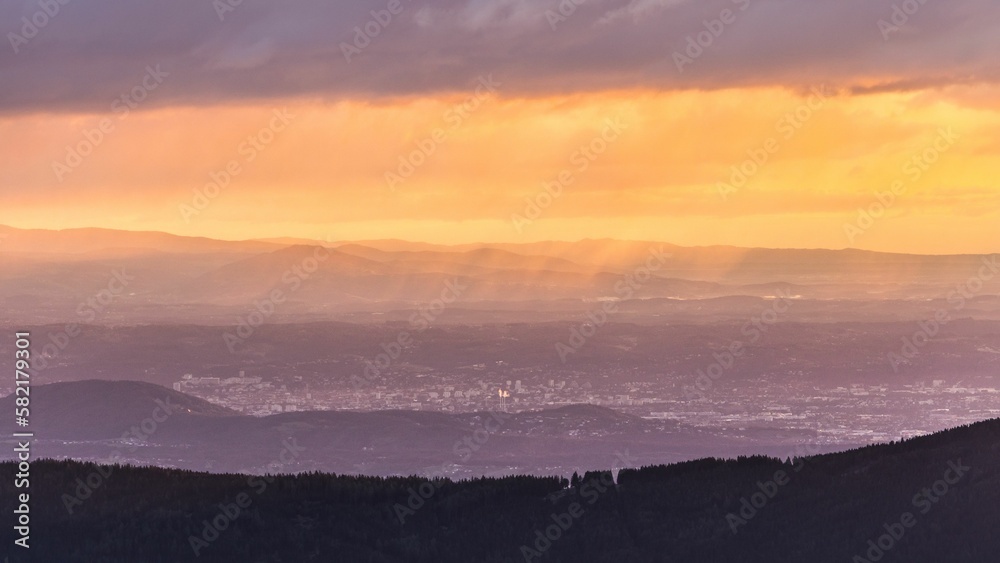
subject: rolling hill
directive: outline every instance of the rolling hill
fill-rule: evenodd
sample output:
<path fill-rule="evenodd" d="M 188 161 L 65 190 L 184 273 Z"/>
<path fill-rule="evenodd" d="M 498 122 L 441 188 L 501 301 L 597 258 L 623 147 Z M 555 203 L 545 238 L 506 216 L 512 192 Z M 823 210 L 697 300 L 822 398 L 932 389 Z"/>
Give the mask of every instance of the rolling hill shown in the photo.
<path fill-rule="evenodd" d="M 720 453 L 787 452 L 791 442 L 815 437 L 805 433 L 765 433 L 750 440 L 679 425 L 671 420 L 647 420 L 598 406 L 573 405 L 537 411 L 450 414 L 426 411 L 322 411 L 290 412 L 261 417 L 240 415 L 230 410 L 157 385 L 127 381 L 114 382 L 94 380 L 34 386 L 32 397 L 34 429 L 39 439 L 34 449 L 39 456 L 100 461 L 110 459 L 138 464 L 220 472 L 261 472 L 286 440 L 293 439 L 305 449 L 289 470 L 384 475 L 439 474 L 460 478 L 504 474 L 548 475 L 608 464 L 626 449 L 632 458 L 648 464 L 686 460 Z M 0 409 L 13 410 L 13 395 L 0 399 Z M 6 436 L 16 430 L 9 420 L 0 425 Z M 0 459 L 12 459 L 9 447 Z"/>

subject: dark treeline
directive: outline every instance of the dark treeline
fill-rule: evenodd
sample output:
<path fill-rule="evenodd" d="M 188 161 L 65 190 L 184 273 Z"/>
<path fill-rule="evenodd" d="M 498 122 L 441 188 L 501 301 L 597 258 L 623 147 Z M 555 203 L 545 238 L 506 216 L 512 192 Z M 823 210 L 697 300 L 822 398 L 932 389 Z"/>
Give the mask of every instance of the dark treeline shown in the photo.
<path fill-rule="evenodd" d="M 0 526 L 2 545 L 11 562 L 304 562 L 308 561 L 465 563 L 476 562 L 846 562 L 996 562 L 1000 549 L 1000 422 L 991 421 L 923 438 L 813 458 L 704 460 L 674 465 L 621 470 L 617 486 L 606 471 L 564 478 L 509 477 L 458 482 L 308 474 L 262 478 L 237 475 L 215 475 L 155 468 L 109 467 L 66 461 L 42 461 L 31 465 L 31 559 L 13 548 L 13 525 Z M 0 512 L 12 523 L 16 500 L 12 464 L 4 463 L 2 469 Z"/>

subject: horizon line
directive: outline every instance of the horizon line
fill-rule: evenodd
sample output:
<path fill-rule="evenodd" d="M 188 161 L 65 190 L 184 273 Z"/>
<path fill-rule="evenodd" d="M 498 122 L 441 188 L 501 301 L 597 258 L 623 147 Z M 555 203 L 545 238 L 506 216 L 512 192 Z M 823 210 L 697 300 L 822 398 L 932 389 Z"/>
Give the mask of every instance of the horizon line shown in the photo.
<path fill-rule="evenodd" d="M 651 239 L 643 240 L 639 239 L 604 237 L 588 237 L 577 239 L 546 239 L 518 242 L 493 241 L 489 242 L 483 241 L 463 243 L 439 243 L 420 240 L 401 239 L 392 237 L 379 239 L 342 239 L 332 242 L 316 238 L 289 236 L 267 236 L 255 238 L 228 238 L 199 235 L 189 235 L 157 230 L 140 230 L 100 227 L 34 228 L 16 227 L 6 223 L 0 223 L 0 229 L 30 232 L 62 233 L 76 231 L 101 231 L 120 233 L 163 235 L 185 239 L 201 239 L 220 242 L 239 243 L 255 242 L 260 243 L 284 244 L 281 239 L 332 245 L 359 244 L 378 242 L 394 242 L 460 249 L 464 247 L 486 247 L 497 245 L 527 246 L 535 244 L 558 243 L 578 244 L 584 242 L 617 242 L 663 244 L 678 248 L 698 249 L 725 248 L 748 250 L 856 252 L 890 255 L 917 256 L 989 256 L 1000 253 L 1000 249 L 995 252 L 921 253 L 873 250 L 856 247 L 829 248 L 823 247 L 781 247 L 741 246 L 733 244 L 682 245 L 667 241 Z M 290 247 L 298 245 L 294 242 L 286 245 Z M 0 251 L 4 250 L 0 244 Z"/>

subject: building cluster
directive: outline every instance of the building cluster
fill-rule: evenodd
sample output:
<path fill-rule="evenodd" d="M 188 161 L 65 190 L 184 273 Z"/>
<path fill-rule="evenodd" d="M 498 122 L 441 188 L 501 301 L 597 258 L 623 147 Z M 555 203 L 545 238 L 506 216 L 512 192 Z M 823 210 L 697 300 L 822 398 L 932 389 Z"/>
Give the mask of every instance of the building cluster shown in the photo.
<path fill-rule="evenodd" d="M 818 441 L 831 443 L 885 441 L 912 437 L 984 419 L 1000 417 L 1000 392 L 986 382 L 958 384 L 937 380 L 907 384 L 855 384 L 821 387 L 809 378 L 788 378 L 769 373 L 748 381 L 720 383 L 697 398 L 682 392 L 691 379 L 676 374 L 630 381 L 601 376 L 553 378 L 525 372 L 523 379 L 507 378 L 475 365 L 476 369 L 453 375 L 423 373 L 412 378 L 409 386 L 378 382 L 360 386 L 307 384 L 300 375 L 287 380 L 247 377 L 242 370 L 237 378 L 199 377 L 187 373 L 173 385 L 174 389 L 254 416 L 308 410 L 430 410 L 442 412 L 507 411 L 539 410 L 574 404 L 598 405 L 646 418 L 669 419 L 685 425 L 723 430 L 736 434 L 763 429 L 800 430 Z"/>

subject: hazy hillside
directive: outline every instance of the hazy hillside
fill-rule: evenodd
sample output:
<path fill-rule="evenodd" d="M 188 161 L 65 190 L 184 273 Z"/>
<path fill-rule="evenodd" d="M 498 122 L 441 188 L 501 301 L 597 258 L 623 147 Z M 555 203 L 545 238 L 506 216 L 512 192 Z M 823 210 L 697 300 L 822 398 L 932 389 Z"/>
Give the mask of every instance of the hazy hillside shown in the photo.
<path fill-rule="evenodd" d="M 83 381 L 36 386 L 33 395 L 37 456 L 91 460 L 113 459 L 135 463 L 221 472 L 266 471 L 266 464 L 289 438 L 305 449 L 287 471 L 319 471 L 376 475 L 438 474 L 457 477 L 503 474 L 550 474 L 610 463 L 619 452 L 628 450 L 633 459 L 643 463 L 661 463 L 729 453 L 788 452 L 790 442 L 815 439 L 807 432 L 764 432 L 748 440 L 687 427 L 670 420 L 648 420 L 596 406 L 578 405 L 521 413 L 481 412 L 458 414 L 389 410 L 369 412 L 316 411 L 283 413 L 263 417 L 245 416 L 190 396 L 150 384 L 134 382 Z M 13 395 L 0 399 L 0 408 L 13 409 Z M 7 421 L 0 426 L 7 435 L 16 429 Z M 5 452 L 0 459 L 12 459 Z"/>
<path fill-rule="evenodd" d="M 230 409 L 156 385 L 144 382 L 87 380 L 46 385 L 37 385 L 32 388 L 32 404 L 36 413 L 45 413 L 38 418 L 39 428 L 49 438 L 63 440 L 118 440 L 133 426 L 141 424 L 144 419 L 153 417 L 167 419 L 174 415 L 202 417 L 224 417 L 239 414 Z M 14 408 L 14 395 L 0 399 L 4 408 Z"/>
<path fill-rule="evenodd" d="M 857 251 L 754 249 L 727 247 L 682 247 L 662 243 L 615 240 L 448 246 L 390 241 L 315 243 L 292 239 L 265 241 L 222 241 L 157 233 L 83 229 L 60 231 L 32 231 L 0 227 L 0 267 L 0 299 L 10 322 L 84 322 L 102 324 L 181 322 L 214 324 L 218 319 L 248 315 L 258 302 L 279 299 L 272 321 L 359 320 L 349 316 L 425 306 L 447 296 L 451 309 L 479 310 L 485 313 L 473 322 L 495 321 L 488 313 L 504 313 L 504 320 L 537 321 L 535 311 L 587 312 L 597 301 L 708 300 L 735 297 L 771 298 L 783 294 L 805 301 L 886 302 L 888 309 L 906 314 L 930 299 L 955 304 L 956 289 L 971 281 L 975 290 L 964 290 L 963 302 L 1000 293 L 1000 276 L 981 276 L 996 262 L 992 256 L 920 256 Z M 648 318 L 669 314 L 653 305 L 640 312 Z M 850 318 L 855 306 L 847 304 L 839 309 L 840 318 Z M 99 309 L 86 306 L 99 296 L 104 303 Z M 706 303 L 708 316 L 719 303 Z"/>
<path fill-rule="evenodd" d="M 125 231 L 99 228 L 85 228 L 60 230 L 20 229 L 0 225 L 0 233 L 3 237 L 0 251 L 37 254 L 75 254 L 92 253 L 96 254 L 124 250 L 142 250 L 158 252 L 188 252 L 193 253 L 216 252 L 262 252 L 278 248 L 283 245 L 261 241 L 224 241 L 201 237 L 188 237 L 159 232 Z"/>

